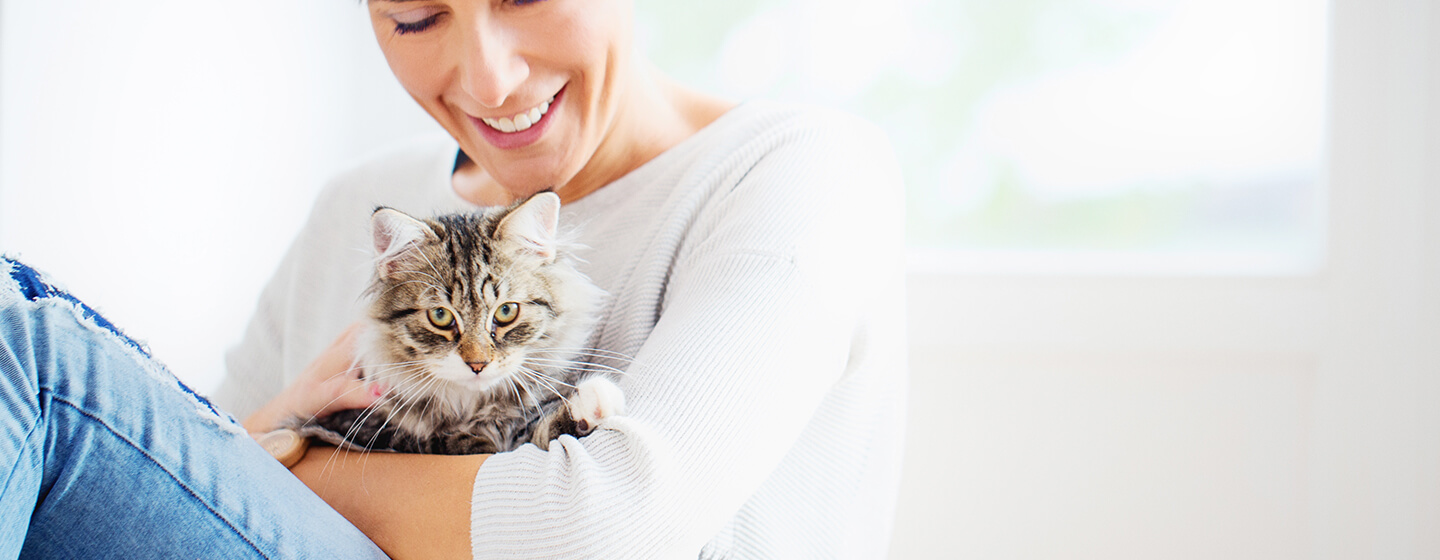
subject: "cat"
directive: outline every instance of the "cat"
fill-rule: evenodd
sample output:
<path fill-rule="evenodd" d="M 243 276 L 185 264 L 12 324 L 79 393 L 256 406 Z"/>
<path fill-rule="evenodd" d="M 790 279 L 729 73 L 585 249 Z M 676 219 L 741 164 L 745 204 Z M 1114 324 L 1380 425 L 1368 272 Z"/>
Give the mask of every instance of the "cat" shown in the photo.
<path fill-rule="evenodd" d="M 584 347 L 605 294 L 576 268 L 576 259 L 557 233 L 560 198 L 548 190 L 510 207 L 444 215 L 422 220 L 383 206 L 373 213 L 371 223 L 376 259 L 365 333 L 359 338 L 357 355 L 365 379 L 389 389 L 368 409 L 343 411 L 302 422 L 297 431 L 344 448 L 439 454 L 493 453 L 513 450 L 528 442 L 543 448 L 564 433 L 580 438 L 594 430 L 603 418 L 624 413 L 624 393 L 603 374 L 619 370 L 577 360 L 609 353 Z"/>

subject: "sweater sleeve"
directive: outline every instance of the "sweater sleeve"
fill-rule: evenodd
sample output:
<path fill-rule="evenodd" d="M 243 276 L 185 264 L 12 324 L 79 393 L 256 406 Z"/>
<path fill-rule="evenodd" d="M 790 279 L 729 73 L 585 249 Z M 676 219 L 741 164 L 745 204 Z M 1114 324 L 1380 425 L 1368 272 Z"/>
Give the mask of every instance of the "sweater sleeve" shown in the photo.
<path fill-rule="evenodd" d="M 883 313 L 885 297 L 866 284 L 867 254 L 902 251 L 894 235 L 871 235 L 900 229 L 899 176 L 887 146 L 872 127 L 869 135 L 801 124 L 784 129 L 762 156 L 728 173 L 736 179 L 706 202 L 684 232 L 667 232 L 686 237 L 666 282 L 661 313 L 622 381 L 632 416 L 608 419 L 596 432 L 580 440 L 564 436 L 547 452 L 531 446 L 489 458 L 477 475 L 472 508 L 472 543 L 475 557 L 594 558 L 693 558 L 770 475 L 799 437 L 832 387 L 849 373 L 861 323 Z"/>
<path fill-rule="evenodd" d="M 221 407 L 241 419 L 272 398 L 348 325 L 359 317 L 359 296 L 368 272 L 364 267 L 368 196 L 355 194 L 356 188 L 338 179 L 321 191 L 305 223 L 264 288 L 240 343 L 226 353 L 226 375 L 214 396 Z"/>
<path fill-rule="evenodd" d="M 214 396 L 221 408 L 242 419 L 257 410 L 282 389 L 285 383 L 283 370 L 284 338 L 284 325 L 289 294 L 293 293 L 298 266 L 304 259 L 306 236 L 300 235 L 289 247 L 276 272 L 264 287 L 240 343 L 228 350 L 225 357 L 226 373 Z"/>

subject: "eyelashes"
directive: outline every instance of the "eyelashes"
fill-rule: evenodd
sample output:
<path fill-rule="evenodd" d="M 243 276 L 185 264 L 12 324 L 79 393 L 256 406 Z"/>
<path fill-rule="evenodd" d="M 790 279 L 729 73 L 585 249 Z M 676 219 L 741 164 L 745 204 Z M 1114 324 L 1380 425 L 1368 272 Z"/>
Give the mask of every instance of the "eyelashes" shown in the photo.
<path fill-rule="evenodd" d="M 395 21 L 395 28 L 396 33 L 402 35 L 421 32 L 433 26 L 438 20 L 442 14 L 435 14 L 421 20 L 414 22 L 407 22 Z"/>
<path fill-rule="evenodd" d="M 422 32 L 434 26 L 445 13 L 441 12 L 430 15 L 422 19 L 414 21 L 402 21 L 392 18 L 395 23 L 395 32 L 400 35 L 404 35 Z M 505 0 L 505 2 L 517 7 L 532 5 L 547 1 L 548 0 Z"/>

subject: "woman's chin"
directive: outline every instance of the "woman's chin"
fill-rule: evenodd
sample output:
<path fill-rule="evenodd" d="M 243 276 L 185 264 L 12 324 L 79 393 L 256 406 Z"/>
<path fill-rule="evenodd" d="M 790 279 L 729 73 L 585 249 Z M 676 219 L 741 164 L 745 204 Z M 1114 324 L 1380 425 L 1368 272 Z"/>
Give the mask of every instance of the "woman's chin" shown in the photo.
<path fill-rule="evenodd" d="M 503 191 L 514 201 L 525 200 L 537 193 L 549 190 L 559 190 L 567 181 L 552 173 L 515 173 L 511 174 L 493 173 L 491 175 L 500 186 Z"/>

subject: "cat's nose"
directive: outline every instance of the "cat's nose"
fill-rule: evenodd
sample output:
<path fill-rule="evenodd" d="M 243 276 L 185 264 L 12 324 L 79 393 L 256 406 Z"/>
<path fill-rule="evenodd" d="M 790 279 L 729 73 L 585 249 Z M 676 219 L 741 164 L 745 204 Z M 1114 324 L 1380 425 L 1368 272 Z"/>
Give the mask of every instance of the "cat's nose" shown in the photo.
<path fill-rule="evenodd" d="M 480 361 L 478 362 L 466 362 L 466 363 L 474 373 L 478 374 L 491 362 L 485 361 Z"/>

